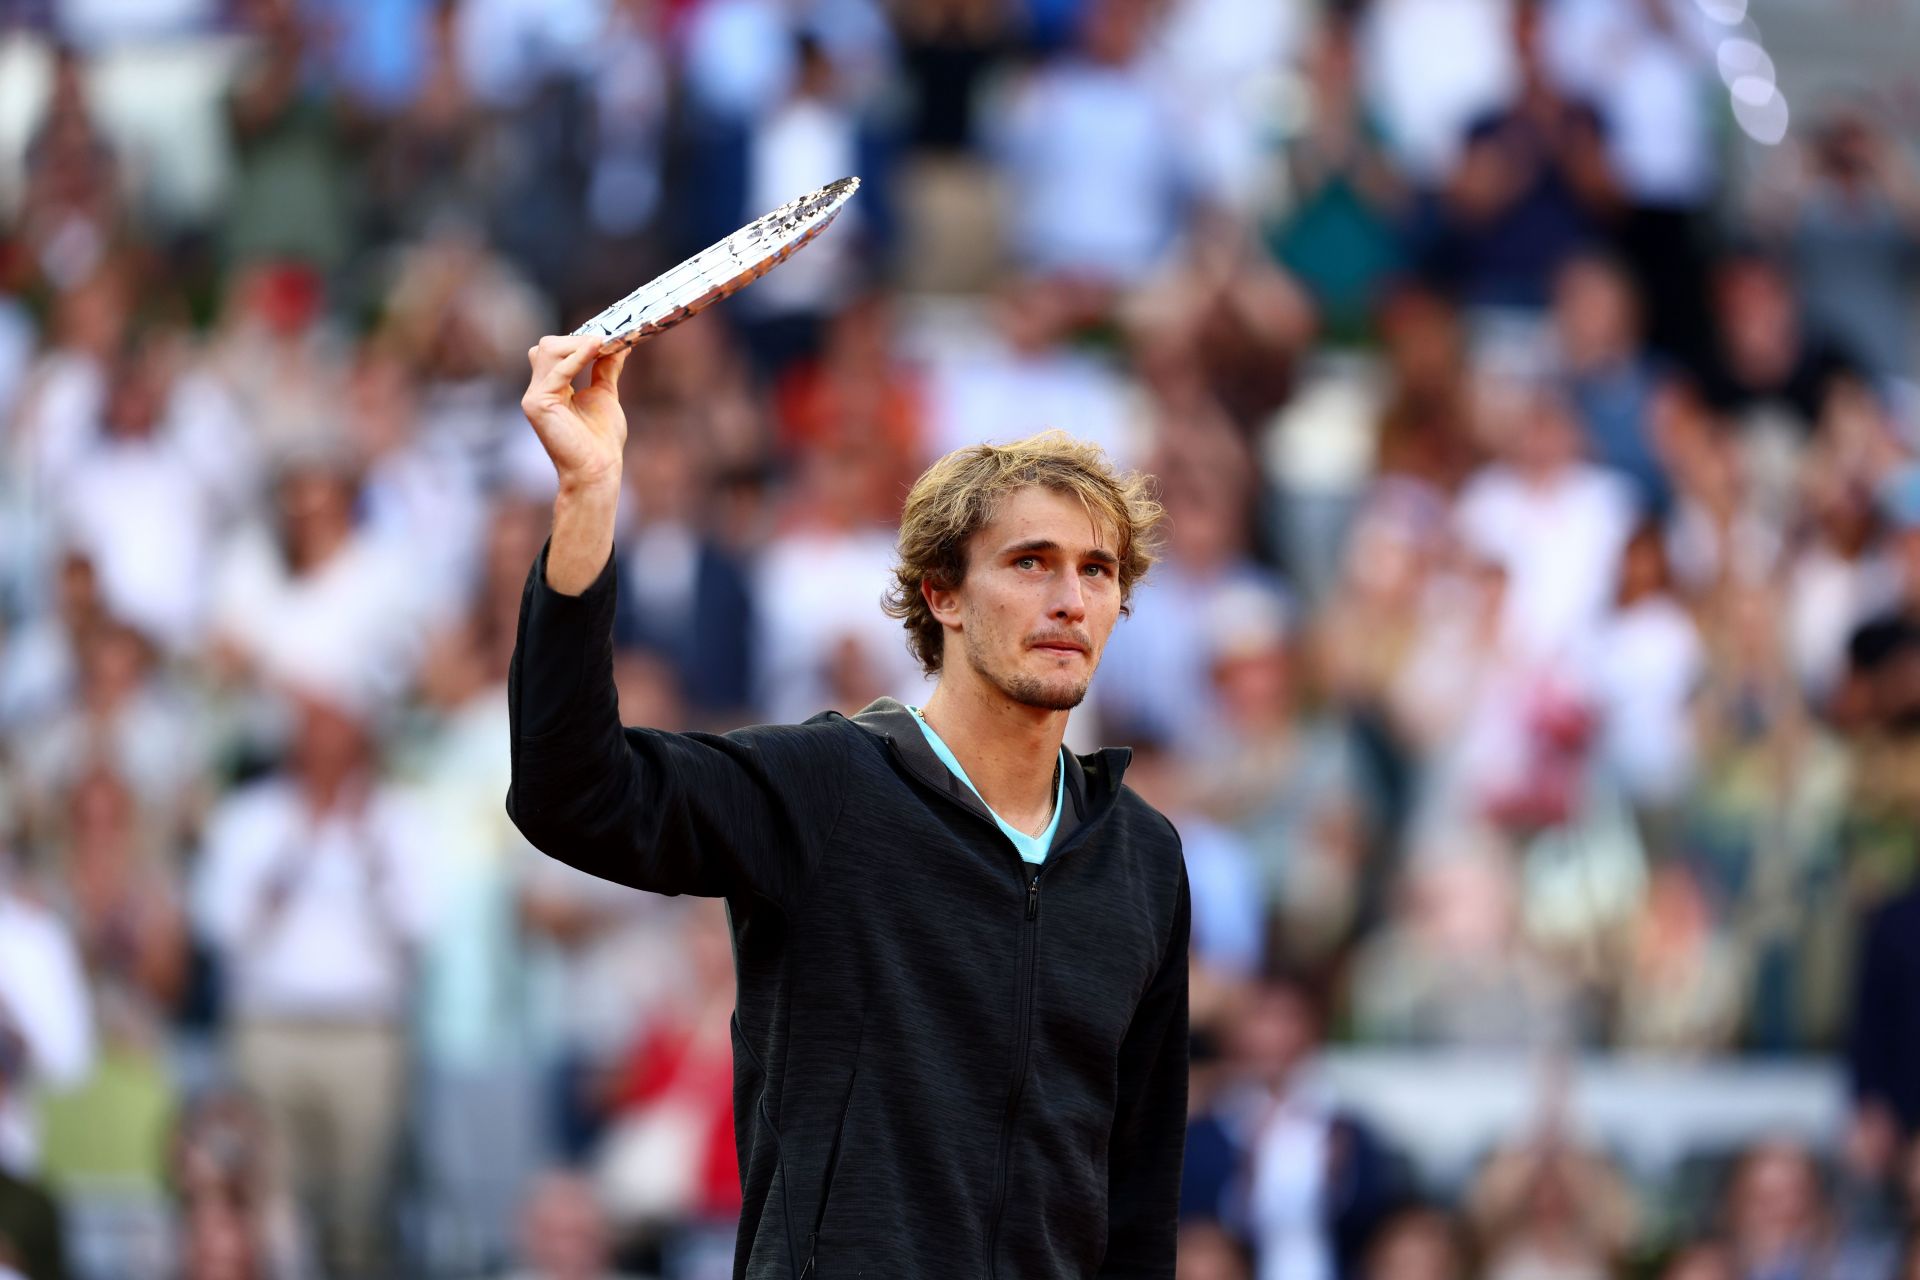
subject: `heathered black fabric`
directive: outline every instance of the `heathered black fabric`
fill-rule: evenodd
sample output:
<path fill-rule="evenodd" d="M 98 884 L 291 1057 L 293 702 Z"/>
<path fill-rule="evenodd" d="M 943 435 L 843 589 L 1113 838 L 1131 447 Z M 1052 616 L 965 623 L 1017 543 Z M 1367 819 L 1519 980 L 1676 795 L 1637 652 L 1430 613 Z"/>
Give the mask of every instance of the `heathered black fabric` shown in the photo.
<path fill-rule="evenodd" d="M 1042 1280 L 1171 1276 L 1186 1109 L 1188 891 L 1178 839 L 1167 820 L 1120 784 L 1129 752 L 1111 749 L 1068 760 L 1072 809 L 1037 875 L 929 748 L 905 708 L 886 699 L 851 719 L 829 712 L 798 726 L 754 727 L 719 736 L 620 727 L 612 679 L 613 562 L 579 598 L 546 587 L 544 550 L 528 576 L 509 684 L 514 758 L 508 813 L 536 847 L 594 875 L 643 889 L 727 899 L 739 982 L 733 1032 L 736 1133 L 744 1197 L 734 1275 L 749 1280 L 775 1277 Z"/>

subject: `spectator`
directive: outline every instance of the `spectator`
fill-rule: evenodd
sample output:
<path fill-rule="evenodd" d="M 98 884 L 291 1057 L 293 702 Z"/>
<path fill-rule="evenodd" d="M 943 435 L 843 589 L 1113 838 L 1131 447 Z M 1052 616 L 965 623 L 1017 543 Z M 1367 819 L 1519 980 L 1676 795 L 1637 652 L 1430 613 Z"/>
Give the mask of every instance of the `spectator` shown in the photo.
<path fill-rule="evenodd" d="M 1248 1248 L 1217 1223 L 1200 1221 L 1186 1223 L 1180 1229 L 1175 1280 L 1254 1280 L 1254 1258 Z"/>
<path fill-rule="evenodd" d="M 325 272 L 342 267 L 353 248 L 356 184 L 341 122 L 323 87 L 306 76 L 308 61 L 316 53 L 293 0 L 254 0 L 244 11 L 253 40 L 228 102 L 228 120 L 238 164 L 235 184 L 225 203 L 222 248 L 229 264 L 273 259 L 309 263 Z"/>
<path fill-rule="evenodd" d="M 803 457 L 788 527 L 764 547 L 752 588 L 758 611 L 756 700 L 779 721 L 797 722 L 823 707 L 891 691 L 917 705 L 924 680 L 901 642 L 898 625 L 871 607 L 893 560 L 892 521 L 900 495 L 890 489 L 882 457 L 851 443 Z"/>
<path fill-rule="evenodd" d="M 1568 262 L 1555 280 L 1553 307 L 1556 343 L 1566 375 L 1568 398 L 1579 419 L 1588 457 L 1631 478 L 1644 508 L 1655 515 L 1663 515 L 1671 502 L 1671 485 L 1665 473 L 1657 431 L 1656 401 L 1661 389 L 1661 372 L 1641 344 L 1639 300 L 1631 279 L 1621 267 L 1600 256 L 1580 256 Z"/>
<path fill-rule="evenodd" d="M 1195 807 L 1243 841 L 1241 874 L 1254 880 L 1236 893 L 1273 914 L 1289 962 L 1314 969 L 1328 962 L 1360 922 L 1365 831 L 1359 766 L 1345 730 L 1338 721 L 1306 710 L 1305 656 L 1295 651 L 1279 601 L 1269 592 L 1248 586 L 1222 592 L 1205 618 L 1213 694 L 1224 712 L 1220 735 L 1205 749 L 1192 754 L 1186 773 Z M 1181 826 L 1190 851 L 1194 842 Z"/>
<path fill-rule="evenodd" d="M 410 956 L 427 932 L 434 904 L 430 838 L 412 801 L 379 778 L 365 713 L 332 694 L 303 689 L 295 694 L 297 717 L 287 768 L 231 795 L 211 817 L 194 887 L 199 928 L 220 957 L 229 998 L 231 1048 L 238 1075 L 267 1108 L 280 1182 L 322 1205 L 328 1256 L 336 1270 L 356 1275 L 374 1265 L 403 1097 Z"/>
<path fill-rule="evenodd" d="M 1468 1252 L 1459 1226 L 1441 1209 L 1425 1205 L 1402 1209 L 1382 1224 L 1370 1243 L 1362 1276 L 1366 1280 L 1459 1280 L 1471 1273 Z"/>
<path fill-rule="evenodd" d="M 1821 704 L 1839 692 L 1852 636 L 1862 625 L 1891 609 L 1899 600 L 1904 576 L 1884 538 L 1887 515 L 1896 513 L 1911 518 L 1911 512 L 1881 510 L 1861 485 L 1821 468 L 1806 481 L 1804 504 L 1807 524 L 1785 567 L 1787 641 L 1793 668 L 1809 698 Z"/>
<path fill-rule="evenodd" d="M 400 692 L 420 640 L 421 594 L 414 583 L 425 551 L 410 540 L 403 544 L 379 542 L 358 525 L 356 510 L 360 489 L 348 458 L 323 449 L 286 460 L 277 479 L 272 527 L 252 529 L 231 544 L 221 563 L 214 591 L 212 652 L 225 671 L 259 685 L 281 681 L 323 683 L 373 705 Z"/>
<path fill-rule="evenodd" d="M 1308 10 L 1253 0 L 1175 0 L 1161 8 L 1147 46 L 1154 76 L 1166 88 L 1176 109 L 1194 186 L 1204 202 L 1244 222 L 1263 196 L 1261 171 L 1268 159 L 1266 131 L 1260 112 L 1262 82 L 1277 68 L 1294 69 L 1312 17 Z"/>
<path fill-rule="evenodd" d="M 1195 968 L 1204 971 L 1197 981 L 1233 981 L 1248 978 L 1260 969 L 1266 942 L 1267 896 L 1262 890 L 1250 849 L 1237 833 L 1216 823 L 1193 809 L 1192 787 L 1162 743 L 1142 734 L 1134 734 L 1128 786 L 1171 820 L 1179 831 L 1188 878 L 1192 916 L 1191 958 Z"/>
<path fill-rule="evenodd" d="M 1367 103 L 1379 117 L 1396 166 L 1421 187 L 1437 184 L 1457 161 L 1470 120 L 1499 106 L 1512 92 L 1519 79 L 1514 41 L 1511 37 L 1513 5 L 1499 0 L 1385 0 L 1359 8 L 1362 86 Z"/>
<path fill-rule="evenodd" d="M 443 438 L 429 437 L 423 428 L 417 392 L 405 363 L 393 353 L 371 345 L 359 352 L 347 391 L 350 410 L 347 425 L 353 437 L 352 466 L 362 478 L 356 503 L 365 512 L 362 525 L 371 540 L 415 565 L 417 593 L 424 599 L 417 612 L 436 622 L 459 613 L 477 576 L 476 553 L 483 541 L 484 514 L 480 482 L 472 458 Z"/>
<path fill-rule="evenodd" d="M 410 1064 L 414 1085 L 408 1139 L 420 1183 L 419 1208 L 439 1266 L 471 1273 L 506 1257 L 522 1183 L 552 1148 L 543 1092 L 540 995 L 531 975 L 534 947 L 520 919 L 521 870 L 529 851 L 497 800 L 509 783 L 510 759 L 500 727 L 507 721 L 506 678 L 526 561 L 537 553 L 546 522 L 535 506 L 503 501 L 489 515 L 478 588 L 464 616 L 431 643 L 420 672 L 421 723 L 406 737 L 405 768 L 432 823 L 439 909 L 418 957 L 417 1039 Z"/>
<path fill-rule="evenodd" d="M 1617 1041 L 1623 1045 L 1677 1055 L 1700 1055 L 1725 1051 L 1737 1045 L 1750 978 L 1746 957 L 1696 877 L 1684 866 L 1668 865 L 1653 868 L 1637 921 L 1633 922 L 1620 978 Z"/>
<path fill-rule="evenodd" d="M 191 953 L 170 844 L 159 846 L 130 789 L 109 769 L 94 765 L 63 796 L 65 810 L 53 834 L 49 899 L 71 923 L 85 972 L 98 1052 L 86 1077 L 41 1099 L 43 1169 L 68 1198 L 76 1267 L 86 1272 L 145 1277 L 153 1261 L 136 1224 L 160 1220 L 164 1172 L 160 1158 L 177 1100 L 167 1035 L 186 992 Z"/>
<path fill-rule="evenodd" d="M 1629 1189 L 1603 1158 L 1575 1147 L 1561 1133 L 1549 1131 L 1497 1153 L 1481 1172 L 1468 1199 L 1487 1276 L 1494 1280 L 1603 1278 L 1614 1274 L 1635 1231 L 1634 1207 Z"/>
<path fill-rule="evenodd" d="M 1288 150 L 1287 161 L 1294 188 L 1292 205 L 1269 233 L 1274 255 L 1312 295 L 1325 333 L 1333 341 L 1349 341 L 1367 333 L 1390 277 L 1401 267 L 1404 251 L 1399 232 L 1406 197 L 1405 184 L 1384 153 L 1384 129 L 1359 94 L 1355 20 L 1339 11 L 1329 14 L 1307 61 L 1306 73 L 1312 98 L 1307 124 Z"/>
<path fill-rule="evenodd" d="M 583 1160 L 594 1149 L 605 1127 L 606 1103 L 623 1054 L 643 1032 L 649 1015 L 683 978 L 682 959 L 675 948 L 670 915 L 653 897 L 575 871 L 523 845 L 516 870 L 518 912 L 526 943 L 536 1065 L 544 1081 L 545 1116 L 542 1129 L 550 1146 L 566 1160 Z"/>
<path fill-rule="evenodd" d="M 589 1182 L 577 1175 L 555 1172 L 542 1176 L 528 1193 L 521 1216 L 521 1265 L 502 1280 L 622 1280 L 611 1268 L 611 1252 L 606 1221 Z"/>
<path fill-rule="evenodd" d="M 1764 224 L 1780 233 L 1810 327 L 1820 339 L 1857 356 L 1865 369 L 1878 378 L 1911 378 L 1915 368 L 1917 339 L 1912 319 L 1911 296 L 1920 279 L 1920 180 L 1904 145 L 1859 111 L 1846 109 L 1832 113 L 1794 153 L 1800 169 L 1778 203 L 1765 204 L 1757 211 Z"/>
<path fill-rule="evenodd" d="M 1297 366 L 1318 324 L 1310 298 L 1289 274 L 1275 265 L 1239 223 L 1221 213 L 1206 210 L 1196 215 L 1184 251 L 1169 256 L 1162 270 L 1124 308 L 1136 364 L 1161 413 L 1174 423 L 1223 415 L 1239 434 L 1262 430 L 1293 392 Z"/>
<path fill-rule="evenodd" d="M 1615 610 L 1594 629 L 1593 649 L 1586 665 L 1600 716 L 1598 754 L 1601 766 L 1635 806 L 1659 810 L 1677 804 L 1692 784 L 1695 755 L 1692 701 L 1704 674 L 1705 656 L 1702 639 L 1689 613 L 1673 593 L 1664 545 L 1658 527 L 1642 524 L 1629 539 L 1622 554 Z"/>
<path fill-rule="evenodd" d="M 1459 157 L 1441 186 L 1415 215 L 1415 260 L 1424 278 L 1445 288 L 1468 307 L 1533 312 L 1545 307 L 1554 275 L 1576 253 L 1600 238 L 1615 212 L 1618 193 L 1601 119 L 1591 103 L 1570 98 L 1555 84 L 1543 61 L 1539 5 L 1517 4 L 1511 7 L 1512 35 L 1521 79 L 1512 101 L 1471 121 Z"/>
<path fill-rule="evenodd" d="M 1356 1274 L 1362 1248 L 1404 1179 L 1396 1161 L 1373 1130 L 1359 1118 L 1335 1105 L 1314 1077 L 1323 1019 L 1303 983 L 1286 979 L 1252 984 L 1229 1027 L 1228 1078 L 1211 1106 L 1190 1125 L 1190 1151 L 1206 1154 L 1183 1186 L 1184 1217 L 1224 1217 L 1237 1224 L 1254 1245 L 1259 1277 L 1341 1277 Z"/>
<path fill-rule="evenodd" d="M 122 176 L 113 147 L 102 132 L 90 101 L 83 60 L 73 48 L 58 48 L 54 52 L 52 85 L 44 115 L 27 146 L 25 187 L 14 220 L 22 247 L 33 267 L 57 292 L 72 288 L 94 274 L 125 230 L 126 210 Z"/>
<path fill-rule="evenodd" d="M 1116 628 L 1103 659 L 1107 677 L 1093 694 L 1102 715 L 1143 727 L 1181 752 L 1201 750 L 1216 741 L 1221 719 L 1218 705 L 1209 695 L 1211 657 L 1206 628 L 1214 602 L 1228 593 L 1257 592 L 1274 604 L 1285 600 L 1277 576 L 1254 560 L 1251 545 L 1252 472 L 1240 443 L 1217 426 L 1171 444 L 1157 473 L 1162 476 L 1162 501 L 1168 512 L 1165 558 L 1137 595 L 1135 611 Z"/>
<path fill-rule="evenodd" d="M 29 820 L 41 825 L 62 794 L 80 782 L 95 761 L 107 761 L 162 832 L 179 831 L 203 801 L 207 746 L 193 722 L 193 703 L 176 682 L 163 679 L 148 639 L 129 626 L 102 617 L 83 637 L 78 654 L 80 677 L 73 701 L 58 713 L 30 727 L 38 739 L 37 750 L 21 769 Z"/>
<path fill-rule="evenodd" d="M 1812 435 L 1838 382 L 1855 372 L 1855 358 L 1825 337 L 1805 331 L 1800 301 L 1784 268 L 1766 252 L 1744 247 L 1725 256 L 1714 270 L 1711 288 L 1719 344 L 1701 382 L 1709 405 L 1749 430 L 1776 421 L 1800 439 Z"/>
<path fill-rule="evenodd" d="M 979 293 L 989 287 L 999 271 L 1002 252 L 995 173 L 983 151 L 988 133 L 987 93 L 1017 50 L 1014 7 L 996 0 L 933 0 L 895 8 L 895 27 L 900 38 L 904 87 L 910 101 L 898 187 L 902 225 L 899 281 L 906 289 Z"/>
<path fill-rule="evenodd" d="M 247 444 L 229 407 L 209 383 L 182 375 L 169 341 L 152 337 L 103 369 L 97 425 L 68 440 L 69 454 L 51 462 L 47 479 L 65 539 L 87 555 L 98 573 L 101 595 L 109 610 L 147 631 L 172 653 L 199 641 L 209 605 L 205 586 L 215 552 L 215 537 L 233 514 L 230 503 L 244 479 Z"/>
<path fill-rule="evenodd" d="M 1426 500 L 1451 500 L 1480 460 L 1467 376 L 1465 331 L 1456 310 L 1440 294 L 1414 284 L 1393 287 L 1382 302 L 1377 323 L 1386 352 L 1385 391 L 1378 423 L 1378 478 L 1383 484 L 1420 486 Z"/>
<path fill-rule="evenodd" d="M 611 1115 L 607 1139 L 596 1160 L 598 1191 L 613 1220 L 624 1229 L 642 1229 L 655 1238 L 712 1229 L 723 1231 L 729 1254 L 741 1199 L 732 1102 L 732 1045 L 727 1033 L 734 995 L 731 942 L 722 913 L 702 905 L 678 915 L 678 944 L 686 958 L 687 979 L 652 1012 L 640 1039 L 629 1047 L 607 1103 Z"/>
<path fill-rule="evenodd" d="M 381 127 L 367 140 L 366 192 L 369 208 L 369 235 L 380 238 L 419 237 L 442 220 L 463 218 L 485 200 L 483 157 L 490 134 L 459 67 L 457 42 L 461 17 L 471 6 L 439 8 L 405 0 L 381 7 L 379 15 L 361 28 L 375 27 L 387 48 L 370 58 L 372 76 L 406 96 L 404 101 L 385 103 Z M 409 62 L 410 82 L 397 84 L 394 63 Z"/>
<path fill-rule="evenodd" d="M 1745 998 L 1749 1043 L 1780 1045 L 1806 1034 L 1821 1000 L 1809 999 L 1815 975 L 1832 970 L 1824 961 L 1849 909 L 1836 899 L 1834 875 L 1851 770 L 1847 741 L 1813 714 L 1789 668 L 1780 620 L 1780 594 L 1767 586 L 1751 585 L 1729 590 L 1710 619 L 1705 679 L 1697 697 L 1700 767 L 1685 819 L 1683 848 L 1726 919 L 1741 921 L 1741 945 L 1754 980 Z"/>
<path fill-rule="evenodd" d="M 55 577 L 55 604 L 12 635 L 4 653 L 0 653 L 0 728 L 11 731 L 51 718 L 73 696 L 79 684 L 78 653 L 83 638 L 102 621 L 104 611 L 92 562 L 81 552 L 70 549 L 59 555 Z"/>
<path fill-rule="evenodd" d="M 880 145 L 856 110 L 857 104 L 823 38 L 803 32 L 797 38 L 794 80 L 786 97 L 757 115 L 747 126 L 741 153 L 743 206 L 728 219 L 735 226 L 849 174 L 876 176 Z M 876 253 L 886 191 L 878 184 L 860 201 L 842 208 L 835 235 L 822 240 L 806 255 L 742 299 L 736 310 L 747 349 L 762 373 L 772 376 L 819 352 L 829 316 L 849 302 L 861 281 L 860 258 Z"/>
<path fill-rule="evenodd" d="M 1784 528 L 1755 485 L 1754 468 L 1738 437 L 1714 418 L 1693 386 L 1671 381 L 1662 386 L 1650 405 L 1652 435 L 1659 441 L 1674 498 L 1666 521 L 1669 555 L 1678 585 L 1691 597 L 1709 596 L 1721 588 L 1760 583 L 1778 572 L 1786 549 Z M 1856 535 L 1849 538 L 1849 557 L 1862 550 Z M 1817 497 L 1811 504 L 1821 510 Z"/>
<path fill-rule="evenodd" d="M 1772 1277 L 1826 1276 L 1841 1279 L 1886 1275 L 1892 1261 L 1886 1251 L 1842 1235 L 1831 1218 L 1816 1163 L 1809 1152 L 1788 1142 L 1764 1143 L 1741 1154 L 1730 1175 L 1724 1207 L 1730 1251 L 1738 1275 L 1744 1280 Z"/>
<path fill-rule="evenodd" d="M 729 550 L 718 544 L 701 520 L 706 489 L 705 462 L 692 442 L 671 421 L 637 437 L 627 471 L 633 517 L 622 538 L 623 577 L 615 640 L 623 647 L 641 647 L 668 664 L 676 686 L 701 724 L 731 727 L 750 706 L 756 604 L 747 572 Z"/>
<path fill-rule="evenodd" d="M 1565 1043 L 1579 1032 L 1580 1019 L 1569 973 L 1535 958 L 1519 929 L 1517 892 L 1510 850 L 1489 837 L 1461 835 L 1453 846 L 1441 845 L 1411 866 L 1395 916 L 1361 947 L 1354 961 L 1353 1000 L 1356 1031 L 1367 1040 L 1429 1047 L 1515 1047 Z"/>
<path fill-rule="evenodd" d="M 207 368 L 246 425 L 247 450 L 230 454 L 226 461 L 246 499 L 240 514 L 257 514 L 263 459 L 281 456 L 335 430 L 344 393 L 345 340 L 328 309 L 336 303 L 322 274 L 309 265 L 287 262 L 264 262 L 238 267 L 224 279 L 217 323 L 207 342 Z"/>
<path fill-rule="evenodd" d="M 1010 236 L 1020 264 L 1029 271 L 1116 289 L 1141 282 L 1173 245 L 1191 184 L 1175 118 L 1144 58 L 1142 45 L 1148 34 L 1148 6 L 1140 0 L 1092 0 L 1084 8 L 1076 51 L 1044 65 L 1015 93 L 999 129 L 998 149 L 1007 183 Z"/>
<path fill-rule="evenodd" d="M 39 1159 L 38 1128 L 30 1093 L 40 1086 L 67 1087 L 82 1081 L 91 1068 L 94 1052 L 94 1031 L 82 960 L 69 930 L 58 916 L 22 893 L 11 854 L 0 850 L 0 1171 L 21 1180 L 35 1173 Z"/>
<path fill-rule="evenodd" d="M 255 1276 L 307 1280 L 317 1275 L 310 1245 L 287 1187 L 274 1176 L 269 1126 L 257 1103 L 246 1094 L 216 1088 L 192 1099 L 178 1117 L 165 1152 L 169 1182 L 182 1220 L 180 1262 L 188 1278 L 205 1274 L 213 1280 L 254 1280 Z"/>
<path fill-rule="evenodd" d="M 1708 346 L 1709 320 L 1704 302 L 1706 218 L 1721 180 L 1721 159 L 1709 106 L 1715 88 L 1710 70 L 1722 32 L 1707 11 L 1679 0 L 1559 0 L 1542 6 L 1545 61 L 1556 81 L 1572 94 L 1593 102 L 1605 126 L 1605 145 L 1623 200 L 1612 236 L 1646 302 L 1647 335 L 1652 346 L 1673 359 L 1696 360 Z"/>
<path fill-rule="evenodd" d="M 1139 452 L 1130 413 L 1128 378 L 1111 361 L 1069 344 L 1076 321 L 1071 293 L 1039 278 L 1017 278 L 1002 285 L 991 309 L 996 331 L 976 346 L 935 357 L 927 373 L 927 424 L 918 461 L 925 462 L 972 443 L 1004 443 L 1072 421 L 1075 433 L 1124 460 Z"/>
<path fill-rule="evenodd" d="M 1456 516 L 1466 545 L 1504 570 L 1507 594 L 1502 632 L 1518 653 L 1549 660 L 1565 657 L 1569 645 L 1603 615 L 1635 518 L 1635 500 L 1621 479 L 1582 460 L 1579 429 L 1566 401 L 1549 389 L 1535 386 L 1513 390 L 1511 403 L 1501 405 L 1501 458 L 1474 475 L 1460 495 Z"/>

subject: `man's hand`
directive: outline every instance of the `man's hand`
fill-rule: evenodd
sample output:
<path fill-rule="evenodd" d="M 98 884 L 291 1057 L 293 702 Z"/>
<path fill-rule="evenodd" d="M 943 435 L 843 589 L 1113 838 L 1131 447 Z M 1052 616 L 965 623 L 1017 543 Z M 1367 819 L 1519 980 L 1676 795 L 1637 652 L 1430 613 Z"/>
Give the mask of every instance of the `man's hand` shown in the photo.
<path fill-rule="evenodd" d="M 555 467 L 558 484 L 552 537 L 548 548 L 546 578 L 549 587 L 565 595 L 579 595 L 595 582 L 611 554 L 627 422 L 618 398 L 617 381 L 626 356 L 625 349 L 601 358 L 598 337 L 548 336 L 528 352 L 533 374 L 521 405 Z M 590 385 L 576 393 L 571 382 L 592 361 Z"/>
<path fill-rule="evenodd" d="M 625 416 L 618 397 L 617 383 L 628 349 L 600 358 L 600 338 L 589 336 L 547 336 L 527 352 L 533 372 L 521 406 L 553 463 L 562 493 L 618 487 L 626 434 Z M 592 361 L 590 385 L 576 392 L 572 385 L 576 375 Z"/>

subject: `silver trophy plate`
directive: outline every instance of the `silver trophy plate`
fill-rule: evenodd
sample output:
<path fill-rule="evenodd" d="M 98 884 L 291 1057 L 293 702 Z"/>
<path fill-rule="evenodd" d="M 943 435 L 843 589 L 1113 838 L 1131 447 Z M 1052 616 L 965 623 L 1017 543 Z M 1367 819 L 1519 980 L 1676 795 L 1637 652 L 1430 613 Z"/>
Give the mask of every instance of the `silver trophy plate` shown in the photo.
<path fill-rule="evenodd" d="M 730 235 L 637 288 L 575 330 L 574 335 L 602 337 L 602 354 L 618 351 L 672 327 L 757 280 L 825 230 L 859 186 L 860 178 L 851 176 L 834 181 L 752 221 Z"/>

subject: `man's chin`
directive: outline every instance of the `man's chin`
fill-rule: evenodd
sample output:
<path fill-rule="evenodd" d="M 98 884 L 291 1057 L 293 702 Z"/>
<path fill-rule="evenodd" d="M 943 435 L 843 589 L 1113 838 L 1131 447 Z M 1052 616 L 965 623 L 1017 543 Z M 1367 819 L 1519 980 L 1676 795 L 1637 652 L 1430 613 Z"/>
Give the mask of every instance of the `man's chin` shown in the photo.
<path fill-rule="evenodd" d="M 1017 704 L 1048 711 L 1069 711 L 1080 705 L 1089 690 L 1089 681 L 1050 680 L 1026 676 L 1017 676 L 1002 685 L 1002 691 Z"/>

